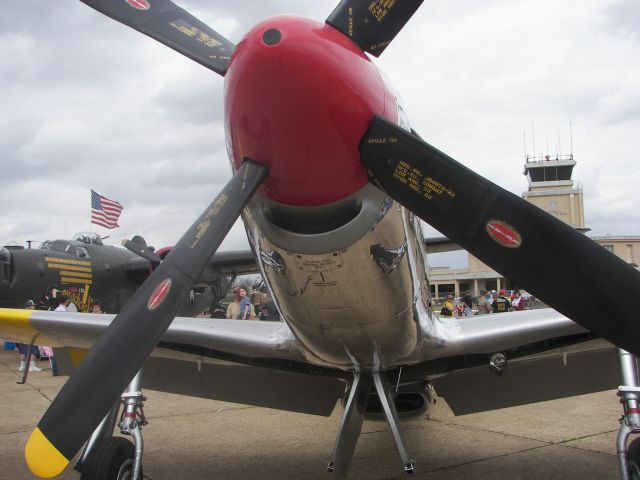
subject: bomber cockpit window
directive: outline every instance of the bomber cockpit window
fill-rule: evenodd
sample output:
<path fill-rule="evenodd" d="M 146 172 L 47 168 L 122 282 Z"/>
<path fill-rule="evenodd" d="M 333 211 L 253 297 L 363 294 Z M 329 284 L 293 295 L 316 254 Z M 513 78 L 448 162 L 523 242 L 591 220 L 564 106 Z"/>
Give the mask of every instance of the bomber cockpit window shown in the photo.
<path fill-rule="evenodd" d="M 65 241 L 61 241 L 57 240 L 52 242 L 51 243 L 50 249 L 54 251 L 63 252 L 68 252 L 70 247 L 69 243 Z"/>
<path fill-rule="evenodd" d="M 89 254 L 86 248 L 82 247 L 76 247 L 76 254 L 77 258 L 89 258 Z"/>
<path fill-rule="evenodd" d="M 62 240 L 47 240 L 40 245 L 40 249 L 56 251 L 61 252 L 70 252 L 71 246 L 68 241 Z"/>

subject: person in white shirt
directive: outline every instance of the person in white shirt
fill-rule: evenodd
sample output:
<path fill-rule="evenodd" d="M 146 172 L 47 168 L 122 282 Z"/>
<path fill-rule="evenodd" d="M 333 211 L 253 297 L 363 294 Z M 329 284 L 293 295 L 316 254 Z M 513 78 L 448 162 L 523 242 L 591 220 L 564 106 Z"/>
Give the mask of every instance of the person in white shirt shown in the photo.
<path fill-rule="evenodd" d="M 68 311 L 68 307 L 71 302 L 69 298 L 64 295 L 58 296 L 59 304 L 54 311 L 59 312 L 64 312 Z M 51 356 L 50 358 L 52 370 L 52 376 L 58 376 L 57 364 L 55 360 L 55 357 Z M 75 311 L 77 311 L 77 307 L 76 309 Z"/>
<path fill-rule="evenodd" d="M 70 303 L 70 299 L 67 297 L 63 295 L 62 295 L 58 297 L 59 304 L 55 309 L 55 311 L 67 311 L 67 307 L 68 307 Z"/>

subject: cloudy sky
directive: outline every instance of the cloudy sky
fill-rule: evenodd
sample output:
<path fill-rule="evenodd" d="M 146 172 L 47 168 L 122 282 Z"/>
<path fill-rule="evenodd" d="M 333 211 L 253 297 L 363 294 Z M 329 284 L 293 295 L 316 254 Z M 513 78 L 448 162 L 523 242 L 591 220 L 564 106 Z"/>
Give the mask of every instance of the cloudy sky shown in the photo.
<path fill-rule="evenodd" d="M 77 1 L 5 0 L 0 18 L 0 244 L 67 237 L 90 228 L 90 188 L 125 205 L 119 229 L 111 231 L 93 225 L 93 230 L 111 237 L 110 244 L 140 233 L 157 247 L 174 244 L 231 176 L 225 152 L 222 119 L 222 78 L 164 46 L 101 15 Z M 640 178 L 638 138 L 640 134 L 640 2 L 629 0 L 520 0 L 427 0 L 377 62 L 401 93 L 413 127 L 430 143 L 513 193 L 520 194 L 528 187 L 522 169 L 524 152 L 533 154 L 532 124 L 537 154 L 570 153 L 570 120 L 576 165 L 574 177 L 584 188 L 586 221 L 594 233 L 640 235 Z M 258 1 L 182 0 L 177 2 L 237 44 L 252 25 L 272 15 L 291 13 L 324 20 L 337 0 L 264 0 Z M 236 225 L 222 247 L 227 250 L 247 247 L 241 227 Z"/>

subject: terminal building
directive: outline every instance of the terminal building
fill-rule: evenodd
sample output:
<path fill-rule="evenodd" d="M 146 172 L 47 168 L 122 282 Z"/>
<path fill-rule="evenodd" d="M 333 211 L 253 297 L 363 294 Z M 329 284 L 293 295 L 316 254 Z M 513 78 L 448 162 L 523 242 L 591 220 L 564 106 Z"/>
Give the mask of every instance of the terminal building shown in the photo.
<path fill-rule="evenodd" d="M 572 178 L 573 169 L 576 163 L 572 155 L 553 157 L 546 156 L 538 158 L 527 157 L 523 172 L 528 181 L 528 190 L 521 195 L 524 199 L 575 228 L 618 256 L 636 268 L 640 262 L 640 236 L 620 235 L 608 235 L 596 236 L 588 235 L 590 229 L 585 226 L 583 192 L 580 184 L 575 184 Z M 468 258 L 468 268 L 430 267 L 431 293 L 436 300 L 449 294 L 459 296 L 461 292 L 470 291 L 472 295 L 477 296 L 481 290 L 494 290 L 519 288 L 510 281 L 467 252 Z"/>

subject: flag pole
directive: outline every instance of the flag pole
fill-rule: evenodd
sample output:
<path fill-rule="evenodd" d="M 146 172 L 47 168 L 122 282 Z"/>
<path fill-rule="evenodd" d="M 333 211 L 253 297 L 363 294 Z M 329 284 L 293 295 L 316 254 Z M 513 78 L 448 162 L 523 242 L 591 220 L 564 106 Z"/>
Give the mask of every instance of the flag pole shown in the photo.
<path fill-rule="evenodd" d="M 90 189 L 90 219 L 89 232 L 90 246 L 92 243 L 93 236 L 92 233 L 92 218 L 93 198 L 93 191 L 94 190 Z"/>

